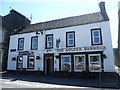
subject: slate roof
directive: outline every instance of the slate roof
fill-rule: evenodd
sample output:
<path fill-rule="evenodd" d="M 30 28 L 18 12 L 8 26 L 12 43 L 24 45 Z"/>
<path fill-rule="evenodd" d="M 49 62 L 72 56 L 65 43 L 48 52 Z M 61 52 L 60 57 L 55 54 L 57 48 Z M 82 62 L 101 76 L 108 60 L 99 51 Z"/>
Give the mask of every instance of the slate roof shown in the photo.
<path fill-rule="evenodd" d="M 39 29 L 39 31 L 42 30 L 48 30 L 60 28 L 68 27 L 72 26 L 83 25 L 87 24 L 100 22 L 105 21 L 109 21 L 103 17 L 101 13 L 102 12 L 95 12 L 97 13 L 93 13 L 77 16 L 69 17 L 55 20 L 44 22 L 33 24 L 30 25 L 26 27 L 21 30 L 20 30 L 15 34 L 20 34 L 25 33 L 38 31 Z"/>

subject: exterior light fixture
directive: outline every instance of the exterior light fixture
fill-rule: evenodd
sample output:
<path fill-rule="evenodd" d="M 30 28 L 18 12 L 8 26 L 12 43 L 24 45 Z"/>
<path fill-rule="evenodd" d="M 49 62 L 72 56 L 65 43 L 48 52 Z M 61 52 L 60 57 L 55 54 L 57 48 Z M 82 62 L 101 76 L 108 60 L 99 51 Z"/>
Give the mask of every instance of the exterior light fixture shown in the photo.
<path fill-rule="evenodd" d="M 41 33 L 37 30 L 35 34 L 38 35 Z"/>
<path fill-rule="evenodd" d="M 12 61 L 16 61 L 16 57 L 14 57 L 13 56 Z"/>
<path fill-rule="evenodd" d="M 40 60 L 40 56 L 36 56 L 36 60 Z"/>
<path fill-rule="evenodd" d="M 41 31 L 41 35 L 43 35 L 43 31 Z"/>

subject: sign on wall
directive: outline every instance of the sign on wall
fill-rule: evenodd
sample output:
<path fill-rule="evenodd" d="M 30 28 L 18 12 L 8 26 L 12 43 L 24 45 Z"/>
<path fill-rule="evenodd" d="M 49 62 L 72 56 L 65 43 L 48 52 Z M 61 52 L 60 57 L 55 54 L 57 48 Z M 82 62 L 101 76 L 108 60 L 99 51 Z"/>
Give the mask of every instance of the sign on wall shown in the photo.
<path fill-rule="evenodd" d="M 58 53 L 59 52 L 64 52 L 77 51 L 82 51 L 95 50 L 105 50 L 106 48 L 106 46 L 89 46 L 85 47 L 78 47 L 70 48 L 66 48 L 56 49 Z"/>

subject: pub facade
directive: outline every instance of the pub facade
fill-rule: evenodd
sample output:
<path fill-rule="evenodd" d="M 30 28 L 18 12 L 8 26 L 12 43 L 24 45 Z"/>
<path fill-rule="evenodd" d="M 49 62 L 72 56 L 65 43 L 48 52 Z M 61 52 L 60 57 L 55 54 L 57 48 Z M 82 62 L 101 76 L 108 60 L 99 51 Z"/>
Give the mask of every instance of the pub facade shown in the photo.
<path fill-rule="evenodd" d="M 44 22 L 29 25 L 10 37 L 9 51 L 8 60 L 8 65 L 7 69 L 10 70 L 16 70 L 37 71 L 41 71 L 45 72 L 45 74 L 62 71 L 73 72 L 78 72 L 87 71 L 85 70 L 92 72 L 115 72 L 114 65 L 111 36 L 109 23 L 109 19 L 105 10 L 104 2 L 99 3 L 100 8 L 100 12 L 93 13 L 77 16 L 60 19 Z"/>

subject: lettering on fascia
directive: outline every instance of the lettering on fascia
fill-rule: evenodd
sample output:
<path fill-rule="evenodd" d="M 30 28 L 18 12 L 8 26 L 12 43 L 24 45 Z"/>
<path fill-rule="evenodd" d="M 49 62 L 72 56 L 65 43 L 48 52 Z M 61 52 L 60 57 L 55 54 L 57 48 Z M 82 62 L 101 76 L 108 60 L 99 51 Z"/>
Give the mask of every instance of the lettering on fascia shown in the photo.
<path fill-rule="evenodd" d="M 56 49 L 58 53 L 59 52 L 65 52 L 76 51 L 80 51 L 93 50 L 105 50 L 106 48 L 106 46 L 89 46 L 85 47 L 80 47 L 70 48 L 66 48 Z"/>

